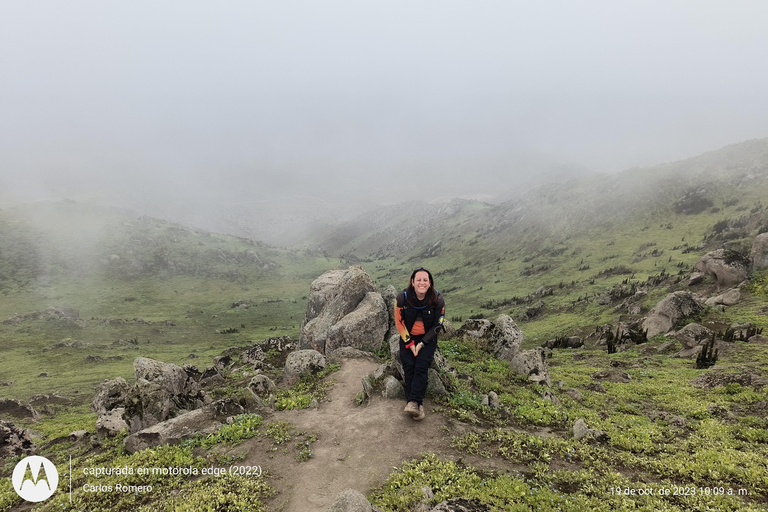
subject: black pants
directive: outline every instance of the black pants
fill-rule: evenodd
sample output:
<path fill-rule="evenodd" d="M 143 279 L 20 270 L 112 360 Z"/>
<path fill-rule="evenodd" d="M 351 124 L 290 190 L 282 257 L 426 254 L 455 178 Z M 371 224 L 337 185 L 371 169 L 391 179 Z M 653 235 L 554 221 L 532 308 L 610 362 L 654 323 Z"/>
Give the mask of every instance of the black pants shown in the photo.
<path fill-rule="evenodd" d="M 401 338 L 400 343 L 400 358 L 403 368 L 405 384 L 405 391 L 407 402 L 413 401 L 420 405 L 422 404 L 427 390 L 428 374 L 428 370 L 432 362 L 437 345 L 436 341 L 425 345 L 419 352 L 418 356 L 414 356 L 411 350 L 405 347 L 405 344 Z M 417 344 L 421 341 L 422 336 L 415 336 L 410 339 Z"/>

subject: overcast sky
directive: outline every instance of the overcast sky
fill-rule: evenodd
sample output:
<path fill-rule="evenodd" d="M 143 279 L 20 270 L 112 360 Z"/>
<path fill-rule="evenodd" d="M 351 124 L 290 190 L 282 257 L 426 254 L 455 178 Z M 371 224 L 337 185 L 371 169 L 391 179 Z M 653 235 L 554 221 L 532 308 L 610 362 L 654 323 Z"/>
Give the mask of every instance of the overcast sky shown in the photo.
<path fill-rule="evenodd" d="M 513 185 L 520 172 L 543 172 L 554 166 L 570 166 L 600 172 L 678 160 L 743 140 L 768 136 L 768 3 L 764 1 L 447 1 L 145 1 L 115 2 L 70 0 L 66 2 L 10 1 L 0 2 L 0 200 L 7 201 L 32 192 L 36 197 L 95 194 L 116 189 L 166 191 L 181 199 L 261 199 L 283 194 L 312 193 L 343 201 L 344 195 L 430 197 L 437 194 L 490 193 Z M 349 192 L 350 182 L 362 185 Z"/>

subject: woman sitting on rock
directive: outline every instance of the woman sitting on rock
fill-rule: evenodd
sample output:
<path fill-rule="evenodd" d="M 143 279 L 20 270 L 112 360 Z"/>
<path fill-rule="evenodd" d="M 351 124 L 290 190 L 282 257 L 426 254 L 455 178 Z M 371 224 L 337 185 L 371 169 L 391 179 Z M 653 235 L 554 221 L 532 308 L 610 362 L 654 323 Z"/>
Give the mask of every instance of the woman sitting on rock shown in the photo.
<path fill-rule="evenodd" d="M 435 289 L 432 274 L 424 268 L 418 268 L 412 273 L 409 286 L 396 297 L 395 320 L 400 336 L 400 358 L 403 368 L 407 403 L 403 412 L 411 414 L 414 420 L 421 420 L 425 417 L 423 402 L 427 388 L 428 370 L 432 362 L 437 345 L 437 336 L 444 320 L 445 306 L 443 298 Z"/>

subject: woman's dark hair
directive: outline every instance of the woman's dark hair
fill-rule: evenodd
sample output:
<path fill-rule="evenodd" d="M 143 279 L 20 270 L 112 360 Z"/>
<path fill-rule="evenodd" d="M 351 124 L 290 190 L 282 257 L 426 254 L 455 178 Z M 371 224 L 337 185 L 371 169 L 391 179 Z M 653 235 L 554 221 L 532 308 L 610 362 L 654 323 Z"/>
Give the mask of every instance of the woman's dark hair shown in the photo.
<path fill-rule="evenodd" d="M 430 286 L 426 293 L 425 299 L 430 306 L 437 306 L 438 300 L 436 291 L 434 287 L 434 280 L 432 274 L 427 269 L 420 267 L 413 271 L 410 277 L 407 289 L 407 299 L 411 306 L 416 306 L 415 302 L 417 299 L 415 290 L 412 283 L 417 273 L 418 272 L 422 271 L 427 273 L 429 278 Z"/>

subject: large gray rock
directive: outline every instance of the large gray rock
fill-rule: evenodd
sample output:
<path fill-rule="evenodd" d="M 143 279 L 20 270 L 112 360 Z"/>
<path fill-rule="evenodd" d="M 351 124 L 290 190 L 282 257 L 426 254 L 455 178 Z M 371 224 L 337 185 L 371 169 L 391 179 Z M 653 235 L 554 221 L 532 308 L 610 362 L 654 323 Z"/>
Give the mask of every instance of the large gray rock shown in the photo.
<path fill-rule="evenodd" d="M 99 415 L 95 426 L 96 434 L 100 437 L 109 437 L 118 435 L 124 430 L 129 428 L 127 423 L 123 418 L 125 411 L 125 407 L 119 407 L 105 412 Z"/>
<path fill-rule="evenodd" d="M 495 357 L 501 360 L 512 361 L 519 351 L 523 338 L 523 332 L 517 325 L 512 318 L 502 313 L 497 319 L 491 330 L 490 339 L 490 343 Z"/>
<path fill-rule="evenodd" d="M 527 377 L 529 381 L 535 382 L 541 384 L 551 385 L 551 381 L 548 372 L 545 360 L 544 348 L 537 348 L 530 350 L 519 352 L 510 362 L 510 368 L 515 372 L 523 376 Z"/>
<path fill-rule="evenodd" d="M 212 412 L 206 408 L 185 413 L 129 435 L 124 441 L 124 448 L 130 453 L 157 446 L 166 445 L 176 445 L 198 434 L 209 434 L 214 432 L 223 425 L 217 420 Z"/>
<path fill-rule="evenodd" d="M 310 289 L 307 312 L 302 326 L 299 346 L 302 350 L 311 348 L 325 355 L 327 349 L 333 350 L 345 346 L 361 349 L 378 350 L 389 327 L 387 308 L 372 279 L 362 267 L 354 266 L 344 271 L 337 270 L 326 272 L 313 282 Z"/>
<path fill-rule="evenodd" d="M 492 322 L 486 319 L 468 319 L 463 324 L 461 328 L 457 332 L 457 336 L 464 337 L 478 339 L 486 338 L 493 326 Z"/>
<path fill-rule="evenodd" d="M 270 378 L 265 375 L 260 374 L 253 377 L 250 382 L 248 386 L 257 396 L 261 396 L 265 397 L 272 393 L 276 390 L 276 385 Z"/>
<path fill-rule="evenodd" d="M 649 313 L 649 315 L 643 323 L 643 329 L 647 330 L 647 337 L 650 338 L 656 335 L 666 333 L 673 329 L 676 323 L 685 318 L 693 316 L 703 310 L 703 306 L 695 299 L 692 293 L 684 291 L 680 291 L 670 294 L 659 302 Z"/>
<path fill-rule="evenodd" d="M 379 292 L 368 292 L 355 310 L 346 315 L 328 329 L 325 347 L 325 353 L 344 347 L 351 347 L 363 350 L 378 351 L 381 347 L 388 328 L 388 320 L 386 306 Z"/>
<path fill-rule="evenodd" d="M 385 398 L 394 399 L 405 399 L 405 393 L 404 388 L 402 382 L 397 379 L 394 376 L 388 375 L 384 378 L 383 384 L 384 388 L 381 395 Z"/>
<path fill-rule="evenodd" d="M 289 383 L 294 382 L 302 375 L 319 371 L 326 367 L 326 358 L 316 350 L 308 349 L 306 350 L 298 350 L 290 354 L 286 360 L 282 377 L 285 382 Z"/>
<path fill-rule="evenodd" d="M 123 418 L 127 423 L 131 432 L 136 432 L 161 422 L 182 412 L 199 408 L 210 401 L 209 397 L 201 391 L 199 385 L 189 378 L 186 372 L 177 365 L 140 357 L 134 361 L 135 384 L 130 390 L 123 404 L 115 404 L 126 408 Z M 121 383 L 114 384 L 114 389 L 121 389 Z"/>
<path fill-rule="evenodd" d="M 372 507 L 371 505 L 362 493 L 353 489 L 344 489 L 336 498 L 328 510 L 328 512 L 372 512 Z"/>
<path fill-rule="evenodd" d="M 713 331 L 697 323 L 692 323 L 687 325 L 682 329 L 674 334 L 674 338 L 681 342 L 684 348 L 692 348 L 711 339 Z"/>
<path fill-rule="evenodd" d="M 91 410 L 100 416 L 111 410 L 119 407 L 123 407 L 130 391 L 130 387 L 123 377 L 118 377 L 114 379 L 106 380 L 99 385 L 91 405 Z"/>
<path fill-rule="evenodd" d="M 717 296 L 709 298 L 705 302 L 706 305 L 719 305 L 732 306 L 738 304 L 741 300 L 741 293 L 739 289 L 731 289 Z"/>
<path fill-rule="evenodd" d="M 696 269 L 709 276 L 717 283 L 718 289 L 726 289 L 734 286 L 740 283 L 746 279 L 748 274 L 748 269 L 746 264 L 742 260 L 729 258 L 728 254 L 723 248 L 710 252 L 703 256 L 695 265 Z"/>
<path fill-rule="evenodd" d="M 768 233 L 761 233 L 754 239 L 752 247 L 750 257 L 753 271 L 758 271 L 768 269 Z"/>
<path fill-rule="evenodd" d="M 442 397 L 448 396 L 449 394 L 445 386 L 442 381 L 438 372 L 431 368 L 428 371 L 428 375 L 427 388 L 426 395 L 433 398 Z"/>

